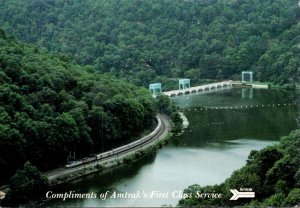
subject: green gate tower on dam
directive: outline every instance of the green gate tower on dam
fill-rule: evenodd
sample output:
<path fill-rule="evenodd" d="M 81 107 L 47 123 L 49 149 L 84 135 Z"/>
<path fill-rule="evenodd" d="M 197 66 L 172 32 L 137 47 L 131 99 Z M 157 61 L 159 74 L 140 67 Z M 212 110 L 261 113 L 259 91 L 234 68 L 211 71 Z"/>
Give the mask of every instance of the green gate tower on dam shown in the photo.
<path fill-rule="evenodd" d="M 184 89 L 190 88 L 190 79 L 180 79 L 179 82 L 179 90 Z"/>
<path fill-rule="evenodd" d="M 242 83 L 249 82 L 253 82 L 253 72 L 251 71 L 243 71 L 242 74 Z"/>
<path fill-rule="evenodd" d="M 163 93 L 162 92 L 162 87 L 161 83 L 154 83 L 149 85 L 149 89 L 151 92 L 153 96 L 157 96 L 155 95 Z"/>

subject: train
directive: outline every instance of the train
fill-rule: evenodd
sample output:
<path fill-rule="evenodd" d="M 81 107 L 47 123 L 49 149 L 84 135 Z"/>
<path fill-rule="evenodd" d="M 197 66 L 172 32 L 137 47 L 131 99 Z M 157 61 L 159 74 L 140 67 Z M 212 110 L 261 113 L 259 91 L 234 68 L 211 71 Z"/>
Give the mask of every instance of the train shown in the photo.
<path fill-rule="evenodd" d="M 162 122 L 158 115 L 156 118 L 158 122 L 158 124 L 154 131 L 138 140 L 128 144 L 109 151 L 102 153 L 94 155 L 96 156 L 80 159 L 82 160 L 71 161 L 65 165 L 65 168 L 71 168 L 79 166 L 85 164 L 100 160 L 113 156 L 137 147 L 144 144 L 150 140 L 154 138 L 153 137 L 157 136 L 162 129 Z"/>

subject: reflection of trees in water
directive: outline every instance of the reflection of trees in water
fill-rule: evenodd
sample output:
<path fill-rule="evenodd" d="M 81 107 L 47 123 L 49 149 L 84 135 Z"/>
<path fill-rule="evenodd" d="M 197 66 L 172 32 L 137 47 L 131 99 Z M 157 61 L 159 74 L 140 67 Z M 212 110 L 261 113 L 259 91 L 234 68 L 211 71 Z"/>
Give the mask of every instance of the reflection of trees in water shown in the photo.
<path fill-rule="evenodd" d="M 278 106 L 264 105 L 264 107 L 238 109 L 238 110 L 233 109 L 213 110 L 199 110 L 199 108 L 194 108 L 190 111 L 186 111 L 186 115 L 189 119 L 190 125 L 189 129 L 184 133 L 181 140 L 188 146 L 198 146 L 202 144 L 214 142 L 220 142 L 228 140 L 244 138 L 265 139 L 277 139 L 281 136 L 285 135 L 293 129 L 297 128 L 297 124 L 295 120 L 298 108 L 294 105 Z"/>
<path fill-rule="evenodd" d="M 230 88 L 232 89 L 222 90 L 205 94 L 198 94 L 192 95 L 188 97 L 180 96 L 173 98 L 177 105 L 183 108 L 201 107 L 199 106 L 206 107 L 232 107 L 249 105 L 260 105 L 284 103 L 291 103 L 300 102 L 299 93 L 298 91 L 295 91 L 283 89 L 272 89 L 268 90 L 264 89 L 244 88 Z"/>
<path fill-rule="evenodd" d="M 254 94 L 253 92 L 253 88 L 243 88 L 241 89 L 242 91 L 242 97 L 243 99 L 246 98 L 252 99 Z"/>

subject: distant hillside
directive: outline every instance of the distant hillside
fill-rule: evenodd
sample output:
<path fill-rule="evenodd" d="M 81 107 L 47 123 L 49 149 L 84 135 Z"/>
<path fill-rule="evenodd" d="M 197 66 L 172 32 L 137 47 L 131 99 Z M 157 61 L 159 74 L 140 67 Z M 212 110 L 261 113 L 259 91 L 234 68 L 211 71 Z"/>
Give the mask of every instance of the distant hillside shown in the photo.
<path fill-rule="evenodd" d="M 14 38 L 7 36 L 0 28 L 0 164 L 0 185 L 28 160 L 34 165 L 43 170 L 54 168 L 66 163 L 69 152 L 76 152 L 76 159 L 94 152 L 101 152 L 104 145 L 104 150 L 110 146 L 128 142 L 128 139 L 141 133 L 144 129 L 148 129 L 154 124 L 156 112 L 155 101 L 148 90 L 115 79 L 107 75 L 100 75 L 91 71 L 89 67 L 82 67 L 65 62 L 63 57 L 47 54 L 34 47 L 17 42 Z"/>
<path fill-rule="evenodd" d="M 104 72 L 109 72 L 137 84 L 146 85 L 158 75 L 168 77 L 189 77 L 195 80 L 208 78 L 217 79 L 239 78 L 241 70 L 253 70 L 255 74 L 255 80 L 272 81 L 278 84 L 291 83 L 299 83 L 300 54 L 299 50 L 300 38 L 300 28 L 299 24 L 300 10 L 297 0 L 248 0 L 163 0 L 63 0 L 1 0 L 0 25 L 11 34 L 15 34 L 18 38 L 29 43 L 34 43 L 49 50 L 68 54 L 78 63 L 84 65 L 89 64 Z"/>

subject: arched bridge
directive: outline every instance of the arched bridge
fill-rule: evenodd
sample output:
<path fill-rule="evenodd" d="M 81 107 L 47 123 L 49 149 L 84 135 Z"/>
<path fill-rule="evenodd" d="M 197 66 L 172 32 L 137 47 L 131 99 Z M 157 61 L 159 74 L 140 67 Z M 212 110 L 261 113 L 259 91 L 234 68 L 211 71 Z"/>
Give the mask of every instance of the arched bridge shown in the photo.
<path fill-rule="evenodd" d="M 177 96 L 181 95 L 194 93 L 207 91 L 224 88 L 231 86 L 232 86 L 233 83 L 230 79 L 229 81 L 225 81 L 216 83 L 214 83 L 203 85 L 198 86 L 184 89 L 170 91 L 164 92 L 162 93 L 170 97 Z"/>

